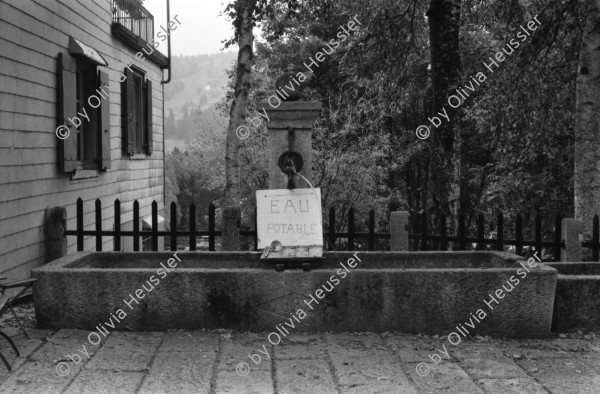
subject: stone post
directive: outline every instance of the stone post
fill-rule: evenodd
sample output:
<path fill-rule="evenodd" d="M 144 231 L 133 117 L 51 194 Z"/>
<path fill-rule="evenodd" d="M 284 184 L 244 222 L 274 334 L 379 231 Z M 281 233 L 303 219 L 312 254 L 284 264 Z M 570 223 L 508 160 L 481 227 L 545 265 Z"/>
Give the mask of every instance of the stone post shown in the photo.
<path fill-rule="evenodd" d="M 560 261 L 565 262 L 578 262 L 582 260 L 582 231 L 581 224 L 577 219 L 569 218 L 564 218 L 562 221 L 562 239 L 565 244 L 565 248 L 561 248 L 561 252 Z"/>
<path fill-rule="evenodd" d="M 288 184 L 288 177 L 282 171 L 280 167 L 280 161 L 282 154 L 292 151 L 300 155 L 302 159 L 302 167 L 299 172 L 313 183 L 312 172 L 312 126 L 321 113 L 322 106 L 319 102 L 279 101 L 272 100 L 273 104 L 281 104 L 275 107 L 266 102 L 258 105 L 259 113 L 264 109 L 268 118 L 267 126 L 269 135 L 268 139 L 269 155 L 269 189 L 286 189 Z M 298 179 L 297 188 L 305 188 L 310 187 L 303 181 Z"/>
<path fill-rule="evenodd" d="M 404 211 L 391 212 L 390 225 L 390 251 L 409 251 L 409 239 L 408 235 L 409 217 L 409 212 Z"/>
<path fill-rule="evenodd" d="M 45 241 L 45 262 L 47 263 L 67 255 L 67 240 L 65 235 L 67 215 L 65 207 L 48 207 L 45 212 L 45 223 L 44 227 Z"/>

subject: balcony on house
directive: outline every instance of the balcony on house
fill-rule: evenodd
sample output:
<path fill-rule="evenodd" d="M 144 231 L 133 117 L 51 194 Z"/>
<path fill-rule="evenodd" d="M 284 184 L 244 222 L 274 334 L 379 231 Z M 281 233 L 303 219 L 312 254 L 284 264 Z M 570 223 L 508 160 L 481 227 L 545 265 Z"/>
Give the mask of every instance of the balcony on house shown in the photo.
<path fill-rule="evenodd" d="M 128 40 L 134 39 L 138 45 L 145 45 L 145 43 L 153 43 L 154 39 L 154 16 L 144 7 L 143 7 L 140 0 L 112 0 L 112 29 L 113 33 L 121 38 Z"/>

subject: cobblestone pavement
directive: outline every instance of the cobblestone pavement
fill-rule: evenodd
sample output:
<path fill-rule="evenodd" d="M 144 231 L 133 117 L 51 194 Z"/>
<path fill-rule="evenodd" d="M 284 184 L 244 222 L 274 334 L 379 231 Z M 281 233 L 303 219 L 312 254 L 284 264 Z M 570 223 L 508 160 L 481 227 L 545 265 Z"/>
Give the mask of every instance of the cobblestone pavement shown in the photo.
<path fill-rule="evenodd" d="M 506 340 L 482 338 L 462 342 L 454 347 L 443 339 L 411 335 L 358 333 L 354 334 L 291 334 L 275 347 L 267 341 L 267 333 L 231 333 L 227 331 L 113 332 L 96 347 L 88 342 L 88 331 L 62 329 L 57 331 L 28 329 L 32 339 L 27 340 L 21 335 L 14 337 L 22 353 L 18 359 L 7 347 L 6 341 L 2 340 L 2 351 L 13 364 L 14 372 L 8 373 L 2 365 L 0 372 L 0 393 L 309 393 L 313 394 L 348 393 L 600 393 L 600 340 L 594 335 L 581 335 L 543 340 Z M 416 365 L 427 361 L 431 369 L 427 376 L 421 377 L 416 373 Z M 438 366 L 428 356 L 444 349 L 442 345 L 446 346 L 448 357 L 441 355 Z M 57 367 L 61 373 L 69 372 L 64 376 L 58 376 Z M 249 358 L 249 354 L 254 356 L 257 365 Z M 250 365 L 249 372 L 242 363 Z"/>

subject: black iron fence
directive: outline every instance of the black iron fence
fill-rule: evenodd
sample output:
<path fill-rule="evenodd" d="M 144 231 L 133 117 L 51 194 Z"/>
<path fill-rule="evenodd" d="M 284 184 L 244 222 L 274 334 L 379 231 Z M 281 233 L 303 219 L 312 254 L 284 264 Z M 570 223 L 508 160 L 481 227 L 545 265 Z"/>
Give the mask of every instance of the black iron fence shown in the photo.
<path fill-rule="evenodd" d="M 488 234 L 486 237 L 485 224 L 485 216 L 481 212 L 477 217 L 475 227 L 476 236 L 471 236 L 466 228 L 466 219 L 464 214 L 459 214 L 456 235 L 448 235 L 448 225 L 444 215 L 440 215 L 439 222 L 438 235 L 429 234 L 427 215 L 422 214 L 411 217 L 411 228 L 418 228 L 418 233 L 408 235 L 411 242 L 411 249 L 424 251 L 429 250 L 448 250 L 450 242 L 452 245 L 451 250 L 489 250 L 504 251 L 509 250 L 518 255 L 523 255 L 524 249 L 533 248 L 537 251 L 549 250 L 550 260 L 559 260 L 561 249 L 565 245 L 561 237 L 562 217 L 558 214 L 554 219 L 554 224 L 552 240 L 543 240 L 542 218 L 539 214 L 534 219 L 533 240 L 525 240 L 522 215 L 516 214 L 513 238 L 505 238 L 506 232 L 504 226 L 505 220 L 504 213 L 497 213 L 495 222 L 490 221 Z M 488 236 L 495 233 L 495 237 Z"/>
<path fill-rule="evenodd" d="M 484 215 L 480 214 L 476 221 L 476 235 L 472 236 L 467 230 L 464 215 L 459 215 L 457 233 L 449 236 L 446 218 L 442 215 L 439 219 L 438 234 L 430 234 L 428 227 L 428 219 L 424 214 L 411 216 L 411 223 L 408 235 L 411 250 L 493 250 L 504 251 L 509 250 L 522 256 L 526 248 L 534 247 L 536 251 L 548 250 L 549 260 L 558 260 L 564 244 L 561 237 L 561 215 L 554 217 L 554 228 L 550 231 L 542 231 L 542 216 L 536 216 L 532 239 L 525 239 L 521 214 L 515 216 L 514 237 L 508 238 L 504 228 L 505 216 L 499 212 L 494 223 L 488 224 L 495 229 L 486 236 Z M 133 230 L 122 230 L 121 202 L 117 199 L 114 203 L 114 230 L 102 229 L 102 203 L 98 198 L 95 202 L 95 218 L 94 229 L 85 231 L 83 201 L 78 199 L 76 205 L 76 229 L 66 229 L 65 235 L 77 237 L 77 251 L 84 251 L 84 240 L 86 236 L 95 237 L 95 250 L 102 251 L 103 237 L 113 237 L 114 251 L 121 250 L 122 237 L 133 237 L 133 251 L 140 251 L 140 238 L 150 239 L 150 250 L 158 250 L 159 238 L 164 237 L 167 241 L 165 246 L 172 251 L 177 250 L 178 240 L 185 239 L 189 244 L 189 250 L 197 250 L 197 241 L 203 237 L 208 237 L 208 250 L 216 251 L 216 238 L 221 236 L 222 232 L 216 229 L 216 209 L 212 203 L 208 208 L 208 229 L 198 230 L 195 204 L 189 205 L 189 226 L 185 231 L 177 228 L 177 205 L 173 202 L 170 206 L 169 230 L 163 231 L 158 229 L 158 204 L 153 201 L 151 209 L 151 229 L 147 231 L 140 229 L 140 206 L 137 200 L 133 202 Z M 336 231 L 336 210 L 330 207 L 327 228 L 323 229 L 325 245 L 328 250 L 386 250 L 385 246 L 392 236 L 389 232 L 375 232 L 376 220 L 374 209 L 368 212 L 367 231 L 356 231 L 355 208 L 348 210 L 348 219 L 345 232 Z M 590 241 L 582 242 L 582 247 L 591 249 L 593 261 L 599 261 L 600 243 L 599 219 L 597 214 L 593 220 L 593 236 Z M 254 250 L 257 250 L 256 214 L 251 227 L 241 231 L 241 236 L 253 238 Z M 550 240 L 544 239 L 543 234 L 553 233 Z M 496 233 L 495 237 L 490 237 L 490 233 Z"/>

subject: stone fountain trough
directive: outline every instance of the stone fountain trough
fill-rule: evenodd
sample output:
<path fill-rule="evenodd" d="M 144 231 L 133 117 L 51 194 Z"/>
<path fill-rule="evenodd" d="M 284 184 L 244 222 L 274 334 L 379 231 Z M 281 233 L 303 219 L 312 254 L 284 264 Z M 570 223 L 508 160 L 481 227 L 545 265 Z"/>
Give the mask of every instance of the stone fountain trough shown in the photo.
<path fill-rule="evenodd" d="M 600 262 L 557 262 L 545 264 L 558 270 L 558 275 L 554 309 L 552 330 L 556 332 L 564 332 L 579 329 L 600 330 Z"/>
<path fill-rule="evenodd" d="M 392 331 L 446 335 L 453 332 L 510 337 L 543 337 L 550 334 L 557 275 L 556 269 L 540 264 L 529 270 L 516 287 L 500 297 L 495 293 L 522 269 L 528 264 L 517 256 L 498 252 L 325 252 L 322 263 L 310 271 L 292 270 L 277 272 L 259 259 L 259 252 L 178 252 L 176 260 L 171 253 L 154 252 L 132 253 L 110 252 L 80 252 L 61 258 L 32 271 L 38 281 L 33 289 L 36 313 L 40 328 L 77 328 L 89 330 L 154 330 L 220 328 L 260 331 L 274 331 L 278 325 L 289 331 Z"/>

